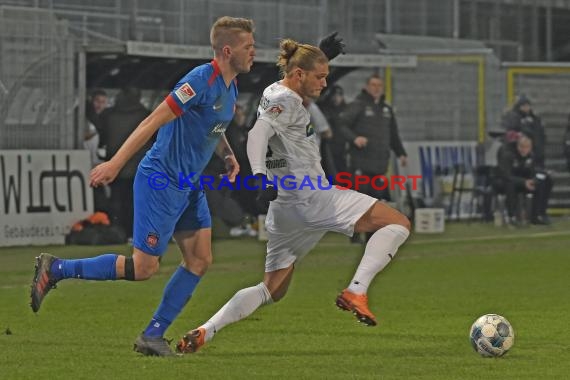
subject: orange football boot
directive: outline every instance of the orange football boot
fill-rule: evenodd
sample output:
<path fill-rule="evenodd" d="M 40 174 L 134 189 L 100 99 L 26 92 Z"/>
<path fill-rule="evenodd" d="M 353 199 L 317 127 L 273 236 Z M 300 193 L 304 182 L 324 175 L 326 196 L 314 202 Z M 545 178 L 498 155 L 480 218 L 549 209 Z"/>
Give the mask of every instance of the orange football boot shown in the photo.
<path fill-rule="evenodd" d="M 345 289 L 337 296 L 336 300 L 336 304 L 340 309 L 352 312 L 355 315 L 359 322 L 361 322 L 369 326 L 373 326 L 377 325 L 376 317 L 374 315 L 368 308 L 368 298 L 366 294 L 357 295 L 351 292 L 347 289 Z"/>
<path fill-rule="evenodd" d="M 179 353 L 194 353 L 201 347 L 205 344 L 205 340 L 206 330 L 203 328 L 199 328 L 190 331 L 182 337 L 176 346 L 176 351 Z"/>

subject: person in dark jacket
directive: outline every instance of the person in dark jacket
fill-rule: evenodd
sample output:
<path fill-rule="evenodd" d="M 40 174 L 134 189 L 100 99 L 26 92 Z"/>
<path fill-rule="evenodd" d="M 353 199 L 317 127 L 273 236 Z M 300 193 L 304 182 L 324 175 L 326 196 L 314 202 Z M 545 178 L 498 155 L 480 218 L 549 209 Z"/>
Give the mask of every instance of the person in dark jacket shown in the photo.
<path fill-rule="evenodd" d="M 329 123 L 332 133 L 331 139 L 323 141 L 327 144 L 332 160 L 333 168 L 329 168 L 328 173 L 334 177 L 339 172 L 344 172 L 348 171 L 347 162 L 347 142 L 343 135 L 339 130 L 340 126 L 340 115 L 345 110 L 347 105 L 345 101 L 343 88 L 334 84 L 321 100 L 316 102 Z"/>
<path fill-rule="evenodd" d="M 350 145 L 349 151 L 350 159 L 350 168 L 354 175 L 366 175 L 372 177 L 376 175 L 385 175 L 387 171 L 390 157 L 390 149 L 394 152 L 399 159 L 402 167 L 407 165 L 407 155 L 399 135 L 395 114 L 391 106 L 384 101 L 384 81 L 379 75 L 375 74 L 368 78 L 366 86 L 351 104 L 340 114 L 339 121 L 340 126 L 339 130 Z M 390 200 L 389 185 L 385 190 L 379 191 L 370 186 L 361 189 L 362 192 L 380 199 Z M 382 188 L 382 183 L 376 185 Z"/>
<path fill-rule="evenodd" d="M 545 169 L 545 145 L 546 141 L 545 130 L 540 117 L 533 112 L 530 99 L 525 95 L 520 95 L 510 111 L 503 116 L 502 123 L 503 128 L 507 131 L 507 138 L 514 133 L 523 133 L 532 139 L 533 143 L 533 151 L 536 168 Z"/>
<path fill-rule="evenodd" d="M 108 102 L 108 96 L 105 90 L 100 89 L 96 89 L 91 92 L 89 99 L 86 101 L 85 110 L 85 126 L 83 148 L 89 151 L 91 167 L 94 167 L 104 161 L 99 152 L 100 144 L 100 114 L 107 108 Z M 108 186 L 102 186 L 93 189 L 94 211 L 100 211 L 108 214 L 110 206 L 109 191 Z"/>
<path fill-rule="evenodd" d="M 94 89 L 91 93 L 87 102 L 86 103 L 85 114 L 87 121 L 93 125 L 98 133 L 100 132 L 100 122 L 99 118 L 103 111 L 107 108 L 108 102 L 108 96 L 105 90 L 101 89 Z"/>
<path fill-rule="evenodd" d="M 568 116 L 568 122 L 566 130 L 564 136 L 563 149 L 566 160 L 567 166 L 568 171 L 570 171 L 570 113 Z"/>
<path fill-rule="evenodd" d="M 243 179 L 252 174 L 251 168 L 247 154 L 247 145 L 248 133 L 250 129 L 247 123 L 247 116 L 242 106 L 236 103 L 235 115 L 226 132 L 226 137 L 231 147 L 240 166 L 239 176 Z M 255 199 L 258 194 L 244 187 L 232 191 L 233 196 L 247 214 L 257 217 L 259 213 Z"/>
<path fill-rule="evenodd" d="M 552 181 L 550 177 L 544 173 L 537 170 L 533 148 L 533 141 L 527 136 L 521 133 L 515 143 L 506 143 L 498 150 L 498 172 L 495 187 L 498 192 L 506 194 L 506 205 L 510 223 L 514 224 L 518 223 L 517 217 L 518 211 L 522 211 L 518 201 L 520 195 L 532 194 L 532 200 L 531 209 L 528 216 L 532 224 L 549 224 L 550 222 L 546 214 L 547 207 L 552 187 Z"/>
<path fill-rule="evenodd" d="M 141 95 L 140 90 L 132 87 L 123 89 L 117 94 L 114 106 L 107 109 L 100 115 L 101 137 L 101 145 L 106 146 L 106 161 L 110 160 L 141 121 L 145 119 L 150 113 L 140 102 Z M 110 184 L 111 190 L 111 214 L 113 221 L 125 229 L 127 236 L 132 236 L 133 230 L 133 184 L 138 165 L 148 149 L 152 146 L 152 141 L 148 141 L 127 163 L 120 172 L 115 181 Z"/>

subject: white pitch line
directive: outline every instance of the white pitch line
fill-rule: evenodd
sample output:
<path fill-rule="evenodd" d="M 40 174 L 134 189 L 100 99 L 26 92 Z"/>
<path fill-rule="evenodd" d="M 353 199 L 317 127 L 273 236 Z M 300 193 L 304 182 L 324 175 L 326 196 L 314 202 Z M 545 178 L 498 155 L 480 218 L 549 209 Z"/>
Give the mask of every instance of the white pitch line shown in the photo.
<path fill-rule="evenodd" d="M 539 232 L 531 234 L 522 235 L 518 234 L 506 235 L 489 235 L 473 237 L 459 238 L 446 238 L 433 240 L 423 241 L 411 241 L 407 244 L 431 244 L 435 243 L 456 242 L 485 241 L 483 240 L 505 240 L 525 238 L 539 238 L 546 237 L 568 235 L 570 238 L 570 232 L 566 231 L 553 231 L 551 232 Z"/>
<path fill-rule="evenodd" d="M 446 238 L 430 240 L 412 241 L 407 242 L 406 245 L 431 244 L 452 242 L 468 242 L 473 241 L 496 240 L 505 240 L 523 238 L 536 238 L 567 235 L 570 237 L 570 232 L 566 231 L 552 231 L 550 232 L 540 232 L 523 235 L 519 234 L 503 235 L 488 235 L 472 237 L 452 238 Z M 341 245 L 344 246 L 357 246 L 354 244 L 347 243 L 321 242 L 317 245 L 325 247 L 333 247 Z"/>

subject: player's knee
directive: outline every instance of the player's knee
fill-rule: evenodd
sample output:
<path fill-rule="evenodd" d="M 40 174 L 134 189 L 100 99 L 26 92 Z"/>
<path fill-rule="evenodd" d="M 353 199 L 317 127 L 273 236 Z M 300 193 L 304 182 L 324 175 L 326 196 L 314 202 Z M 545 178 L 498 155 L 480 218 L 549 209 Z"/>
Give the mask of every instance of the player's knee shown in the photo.
<path fill-rule="evenodd" d="M 213 261 L 213 256 L 210 254 L 206 255 L 198 256 L 192 256 L 184 261 L 183 265 L 185 269 L 199 276 L 203 276 L 207 271 L 209 267 Z"/>
<path fill-rule="evenodd" d="M 149 262 L 139 263 L 139 265 L 135 265 L 135 270 L 134 277 L 136 281 L 141 281 L 146 280 L 152 277 L 159 269 L 159 265 L 158 261 L 154 262 Z"/>
<path fill-rule="evenodd" d="M 409 231 L 411 231 L 411 223 L 407 216 L 396 210 L 391 209 L 388 216 L 381 214 L 375 214 L 371 215 L 369 220 L 371 224 L 375 226 L 377 231 L 378 230 L 388 225 L 394 224 L 399 225 L 405 228 Z"/>
<path fill-rule="evenodd" d="M 393 221 L 395 222 L 390 224 L 397 224 L 402 226 L 408 230 L 409 231 L 411 231 L 411 223 L 409 219 L 404 215 L 400 213 L 398 213 L 398 215 L 397 220 Z"/>
<path fill-rule="evenodd" d="M 204 268 L 204 272 L 206 272 L 208 268 L 212 265 L 213 261 L 213 255 L 210 254 L 210 255 L 205 258 L 202 260 L 202 264 Z"/>

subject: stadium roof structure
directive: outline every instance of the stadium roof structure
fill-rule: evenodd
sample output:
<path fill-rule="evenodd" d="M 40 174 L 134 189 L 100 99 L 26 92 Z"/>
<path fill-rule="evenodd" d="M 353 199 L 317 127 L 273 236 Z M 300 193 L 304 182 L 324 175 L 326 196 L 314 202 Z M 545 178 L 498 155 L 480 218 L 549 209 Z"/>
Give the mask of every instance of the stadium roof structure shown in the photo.
<path fill-rule="evenodd" d="M 136 84 L 138 87 L 153 89 L 170 89 L 191 67 L 211 60 L 213 56 L 211 46 L 166 44 L 162 43 L 135 41 L 126 41 L 125 43 L 93 44 L 83 47 L 86 57 L 86 62 L 87 88 L 101 87 L 106 88 L 119 88 Z M 417 57 L 412 54 L 385 54 L 380 52 L 375 54 L 348 54 L 337 57 L 331 64 L 333 69 L 331 74 L 332 80 L 337 75 L 342 76 L 342 73 L 358 67 L 417 67 Z M 256 86 L 261 82 L 271 83 L 278 76 L 278 70 L 275 64 L 278 53 L 277 49 L 257 49 L 255 61 L 251 74 L 240 76 L 239 81 L 241 89 Z"/>
<path fill-rule="evenodd" d="M 570 9 L 570 0 L 475 0 L 478 2 L 494 3 L 511 4 L 515 5 L 540 6 L 546 6 L 558 8 L 563 8 Z"/>
<path fill-rule="evenodd" d="M 376 33 L 375 40 L 378 45 L 379 51 L 386 54 L 420 54 L 424 53 L 451 54 L 488 54 L 492 53 L 492 49 L 488 48 L 483 41 L 475 40 L 438 37 Z"/>

